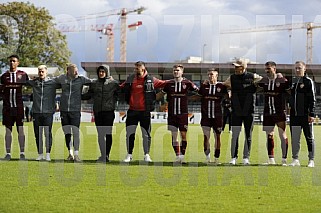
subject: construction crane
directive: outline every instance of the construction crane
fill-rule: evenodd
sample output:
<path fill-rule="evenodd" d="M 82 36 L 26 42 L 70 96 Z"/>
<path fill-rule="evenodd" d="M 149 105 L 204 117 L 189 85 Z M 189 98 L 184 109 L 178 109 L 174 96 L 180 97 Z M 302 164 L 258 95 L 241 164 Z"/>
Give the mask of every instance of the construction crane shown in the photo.
<path fill-rule="evenodd" d="M 101 29 L 103 30 L 96 30 L 99 31 L 104 35 L 107 35 L 108 39 L 107 40 L 107 61 L 110 62 L 114 62 L 114 37 L 113 28 L 113 24 L 109 24 L 104 28 Z"/>
<path fill-rule="evenodd" d="M 126 58 L 127 52 L 126 53 L 127 39 L 127 16 L 128 14 L 136 12 L 138 14 L 140 14 L 147 8 L 141 7 L 140 8 L 131 10 L 127 10 L 126 8 L 123 8 L 119 14 L 120 15 L 121 23 L 121 35 L 120 52 L 120 62 L 126 62 Z"/>
<path fill-rule="evenodd" d="M 112 62 L 114 61 L 114 39 L 113 24 L 101 25 L 77 26 L 70 26 L 66 23 L 85 20 L 90 19 L 105 18 L 109 16 L 118 15 L 120 16 L 120 20 L 121 24 L 120 29 L 120 62 L 126 62 L 126 58 L 127 52 L 126 48 L 127 46 L 127 27 L 130 29 L 135 29 L 143 23 L 140 21 L 136 22 L 127 26 L 127 15 L 131 13 L 135 13 L 140 14 L 147 9 L 144 7 L 140 7 L 136 9 L 129 9 L 123 8 L 120 10 L 113 10 L 99 13 L 95 14 L 90 14 L 85 16 L 77 17 L 73 19 L 67 20 L 59 20 L 56 24 L 57 29 L 63 32 L 70 32 L 91 31 L 95 31 L 100 32 L 104 35 L 107 35 L 108 39 L 107 44 L 107 61 Z"/>
<path fill-rule="evenodd" d="M 56 26 L 56 27 L 60 32 L 64 33 L 73 32 L 92 31 L 100 32 L 102 35 L 106 35 L 107 37 L 107 61 L 109 62 L 113 62 L 114 60 L 114 39 L 113 24 L 101 25 L 78 26 L 73 26 L 75 25 L 70 26 L 66 25 L 60 25 L 62 24 Z"/>
<path fill-rule="evenodd" d="M 318 23 L 306 22 L 304 23 L 296 23 L 280 25 L 274 25 L 262 26 L 253 28 L 237 29 L 231 29 L 222 31 L 221 34 L 242 33 L 258 32 L 275 31 L 279 31 L 286 30 L 288 31 L 296 29 L 306 29 L 307 31 L 306 55 L 306 60 L 307 64 L 312 64 L 313 58 L 313 45 L 312 40 L 313 36 L 312 33 L 313 29 L 317 28 L 321 28 L 321 23 Z"/>

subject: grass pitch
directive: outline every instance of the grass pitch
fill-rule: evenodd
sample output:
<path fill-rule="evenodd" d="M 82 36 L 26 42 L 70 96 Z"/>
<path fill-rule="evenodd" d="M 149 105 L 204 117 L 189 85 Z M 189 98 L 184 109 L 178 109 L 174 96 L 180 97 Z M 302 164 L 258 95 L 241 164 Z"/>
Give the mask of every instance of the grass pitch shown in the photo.
<path fill-rule="evenodd" d="M 188 135 L 188 145 L 186 159 L 188 163 L 184 165 L 173 165 L 174 153 L 171 146 L 170 135 L 165 124 L 152 124 L 152 139 L 151 156 L 154 162 L 149 164 L 143 162 L 142 140 L 139 126 L 137 132 L 133 156 L 134 162 L 127 164 L 121 162 L 126 153 L 124 124 L 116 124 L 114 128 L 113 145 L 110 157 L 111 162 L 105 164 L 95 163 L 99 155 L 95 126 L 91 123 L 81 123 L 81 141 L 80 156 L 84 163 L 76 164 L 64 161 L 68 154 L 64 144 L 64 136 L 59 122 L 54 124 L 54 137 L 51 163 L 34 161 L 37 155 L 31 122 L 26 124 L 27 145 L 26 150 L 27 161 L 18 161 L 19 151 L 16 134 L 14 133 L 12 153 L 14 159 L 8 162 L 0 160 L 0 212 L 152 212 L 285 212 L 319 212 L 321 208 L 321 161 L 319 157 L 321 152 L 318 142 L 321 135 L 321 126 L 315 126 L 316 150 L 315 168 L 306 168 L 308 161 L 306 144 L 304 138 L 302 142 L 300 156 L 301 167 L 282 167 L 280 142 L 276 136 L 275 155 L 278 166 L 265 166 L 261 164 L 267 161 L 266 140 L 261 126 L 255 126 L 253 133 L 253 141 L 250 162 L 250 166 L 241 166 L 241 157 L 237 166 L 229 166 L 230 154 L 230 134 L 226 132 L 222 133 L 221 165 L 217 166 L 204 164 L 203 143 L 202 132 L 199 125 L 190 125 Z M 240 135 L 240 156 L 242 156 L 244 135 Z M 4 130 L 2 126 L 0 133 L 4 142 Z M 288 162 L 291 163 L 291 146 L 289 152 Z M 1 157 L 5 155 L 4 147 L 0 152 Z M 210 142 L 213 150 L 213 134 Z"/>

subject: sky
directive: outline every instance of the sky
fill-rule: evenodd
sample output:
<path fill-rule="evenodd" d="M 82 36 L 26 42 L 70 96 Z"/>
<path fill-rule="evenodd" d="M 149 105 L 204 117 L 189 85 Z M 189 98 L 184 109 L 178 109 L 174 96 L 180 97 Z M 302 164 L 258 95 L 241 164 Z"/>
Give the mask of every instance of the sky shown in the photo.
<path fill-rule="evenodd" d="M 224 63 L 240 57 L 247 58 L 251 61 L 261 63 L 272 60 L 279 64 L 288 64 L 300 60 L 306 61 L 306 46 L 307 38 L 306 29 L 281 30 L 275 30 L 267 32 L 222 34 L 227 30 L 235 30 L 265 26 L 312 22 L 321 27 L 321 1 L 317 0 L 303 1 L 299 0 L 166 0 L 52 0 L 28 0 L 38 7 L 45 7 L 58 23 L 63 23 L 69 26 L 77 26 L 97 24 L 114 24 L 115 44 L 115 62 L 120 61 L 119 47 L 120 39 L 120 22 L 119 15 L 112 15 L 104 17 L 96 17 L 102 13 L 115 14 L 123 8 L 131 10 L 142 6 L 148 8 L 140 14 L 131 13 L 127 15 L 127 25 L 141 20 L 143 25 L 134 31 L 127 30 L 127 62 L 134 62 L 140 60 L 148 62 L 172 62 L 185 59 L 190 56 L 204 57 L 204 61 L 208 61 Z M 86 31 L 84 32 L 70 32 L 66 33 L 69 48 L 72 52 L 71 61 L 79 65 L 83 62 L 106 62 L 107 55 L 106 46 L 107 36 L 94 31 Z M 321 29 L 317 27 L 313 29 L 313 63 L 319 64 L 321 60 Z M 78 17 L 89 17 L 90 14 L 91 19 L 79 20 Z M 1 0 L 1 3 L 10 2 Z"/>

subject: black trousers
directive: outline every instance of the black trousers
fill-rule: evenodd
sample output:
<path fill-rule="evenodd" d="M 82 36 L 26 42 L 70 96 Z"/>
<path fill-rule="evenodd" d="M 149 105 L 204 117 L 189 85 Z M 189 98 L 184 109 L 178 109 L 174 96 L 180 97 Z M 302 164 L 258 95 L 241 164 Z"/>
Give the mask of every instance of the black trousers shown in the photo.
<path fill-rule="evenodd" d="M 245 158 L 249 158 L 250 156 L 252 138 L 252 134 L 254 118 L 253 114 L 248 115 L 244 116 L 239 116 L 232 112 L 232 131 L 231 152 L 231 157 L 233 158 L 237 158 L 238 156 L 238 149 L 239 135 L 241 131 L 242 125 L 243 124 L 244 125 L 245 133 L 245 140 L 243 152 L 243 159 Z"/>
<path fill-rule="evenodd" d="M 109 158 L 110 151 L 112 146 L 112 129 L 115 116 L 115 115 L 114 111 L 102 111 L 100 112 L 94 112 L 95 122 L 96 127 L 98 135 L 98 142 L 102 158 L 103 157 L 104 158 L 108 157 Z"/>
<path fill-rule="evenodd" d="M 149 154 L 151 143 L 151 137 L 150 133 L 151 129 L 151 117 L 150 112 L 144 111 L 138 111 L 129 110 L 127 111 L 126 126 L 126 142 L 128 154 L 132 154 L 134 146 L 136 128 L 137 128 L 138 123 L 140 123 L 143 140 L 143 141 L 144 154 Z"/>
<path fill-rule="evenodd" d="M 53 114 L 51 113 L 33 113 L 33 117 L 34 119 L 33 121 L 34 131 L 36 142 L 38 153 L 39 154 L 43 154 L 43 132 L 45 136 L 46 152 L 46 153 L 50 153 L 51 152 L 52 142 L 52 130 L 53 118 Z"/>
<path fill-rule="evenodd" d="M 74 149 L 75 151 L 79 151 L 80 142 L 79 129 L 81 116 L 81 112 L 76 112 L 78 111 L 72 112 L 66 112 L 62 111 L 61 114 L 61 122 L 62 126 L 65 136 L 65 140 L 67 149 L 70 150 L 71 144 L 71 137 L 73 134 L 73 141 Z"/>
<path fill-rule="evenodd" d="M 228 109 L 227 111 L 223 113 L 223 132 L 227 123 L 228 120 L 229 127 L 229 131 L 231 131 L 231 113 Z"/>

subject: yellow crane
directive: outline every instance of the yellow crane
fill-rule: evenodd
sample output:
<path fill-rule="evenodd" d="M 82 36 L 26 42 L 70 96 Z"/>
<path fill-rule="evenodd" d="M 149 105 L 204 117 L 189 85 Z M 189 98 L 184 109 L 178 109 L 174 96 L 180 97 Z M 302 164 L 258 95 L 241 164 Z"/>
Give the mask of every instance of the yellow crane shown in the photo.
<path fill-rule="evenodd" d="M 317 28 L 321 28 L 321 23 L 305 22 L 303 23 L 296 23 L 280 25 L 275 25 L 261 26 L 252 28 L 238 29 L 231 29 L 222 31 L 221 34 L 242 33 L 258 32 L 275 31 L 279 31 L 286 30 L 288 31 L 296 29 L 306 29 L 307 31 L 306 55 L 306 63 L 308 64 L 312 64 L 313 60 L 313 41 L 312 43 L 313 37 L 313 32 L 312 34 L 313 29 Z"/>

